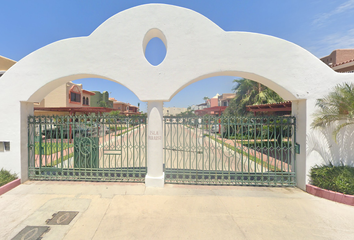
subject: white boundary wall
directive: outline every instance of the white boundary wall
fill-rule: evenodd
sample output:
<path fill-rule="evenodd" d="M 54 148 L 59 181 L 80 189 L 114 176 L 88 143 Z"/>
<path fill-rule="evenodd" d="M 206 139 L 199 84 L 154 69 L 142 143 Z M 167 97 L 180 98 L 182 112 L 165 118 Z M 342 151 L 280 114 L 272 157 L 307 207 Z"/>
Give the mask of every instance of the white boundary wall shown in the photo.
<path fill-rule="evenodd" d="M 310 126 L 316 99 L 329 92 L 334 85 L 343 82 L 354 82 L 353 74 L 335 72 L 306 50 L 290 42 L 270 36 L 260 34 L 243 32 L 226 32 L 205 17 L 189 9 L 163 4 L 148 4 L 135 7 L 119 13 L 108 19 L 89 36 L 62 40 L 48 45 L 26 56 L 7 71 L 0 79 L 0 111 L 3 115 L 0 119 L 0 141 L 10 141 L 11 147 L 10 152 L 0 152 L 0 166 L 20 174 L 22 181 L 27 181 L 27 116 L 33 112 L 33 102 L 39 102 L 50 92 L 59 86 L 69 81 L 81 78 L 96 77 L 110 80 L 122 84 L 136 94 L 141 101 L 149 102 L 154 117 L 158 118 L 162 109 L 161 102 L 168 101 L 182 89 L 195 82 L 208 77 L 225 75 L 243 77 L 257 81 L 273 89 L 285 99 L 293 101 L 293 113 L 297 118 L 297 141 L 301 147 L 301 152 L 297 157 L 297 186 L 305 190 L 308 172 L 311 166 L 322 161 L 316 154 L 312 154 L 315 149 L 305 142 L 307 138 L 311 138 L 311 142 L 317 142 L 323 137 L 312 133 Z M 157 66 L 151 66 L 144 56 L 145 45 L 154 37 L 159 37 L 165 44 L 167 53 L 163 62 Z M 157 179 L 164 178 L 155 174 L 151 181 L 153 186 L 164 186 Z M 148 147 L 158 146 L 162 143 L 148 141 Z M 161 159 L 154 160 L 149 157 L 148 161 L 161 162 Z M 343 148 L 332 144 L 332 148 Z"/>

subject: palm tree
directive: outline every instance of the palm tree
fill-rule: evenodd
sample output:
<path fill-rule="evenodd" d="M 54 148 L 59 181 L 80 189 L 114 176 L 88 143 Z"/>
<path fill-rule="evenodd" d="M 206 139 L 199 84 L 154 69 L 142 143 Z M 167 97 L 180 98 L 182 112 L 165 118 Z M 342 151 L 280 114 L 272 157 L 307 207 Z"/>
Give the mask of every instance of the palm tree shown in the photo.
<path fill-rule="evenodd" d="M 342 128 L 349 125 L 354 124 L 354 83 L 342 83 L 344 84 L 339 84 L 327 95 L 323 98 L 317 99 L 316 106 L 320 108 L 314 114 L 315 118 L 311 125 L 314 128 L 324 127 L 336 121 L 346 121 L 336 127 L 332 134 L 335 140 L 337 135 Z"/>
<path fill-rule="evenodd" d="M 231 101 L 229 107 L 223 112 L 229 115 L 243 115 L 247 114 L 246 107 L 248 105 L 255 105 L 282 102 L 284 101 L 279 95 L 272 90 L 265 86 L 257 82 L 247 79 L 241 78 L 243 79 L 235 79 L 234 82 L 238 84 L 232 89 L 236 92 L 236 97 Z"/>

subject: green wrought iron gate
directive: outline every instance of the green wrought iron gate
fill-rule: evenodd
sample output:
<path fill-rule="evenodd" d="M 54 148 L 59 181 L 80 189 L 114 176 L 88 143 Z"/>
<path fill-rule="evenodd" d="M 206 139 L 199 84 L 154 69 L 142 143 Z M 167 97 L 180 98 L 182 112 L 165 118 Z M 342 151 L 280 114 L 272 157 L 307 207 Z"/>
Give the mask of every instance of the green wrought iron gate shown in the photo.
<path fill-rule="evenodd" d="M 29 179 L 44 180 L 68 180 L 91 181 L 126 181 L 143 182 L 147 171 L 146 156 L 146 117 L 132 117 L 100 115 L 91 115 L 87 116 L 28 116 L 28 145 Z"/>
<path fill-rule="evenodd" d="M 170 183 L 232 185 L 295 186 L 295 149 L 296 143 L 295 135 L 296 117 L 205 117 L 201 118 L 195 117 L 184 118 L 172 117 L 164 117 L 164 156 L 165 182 Z"/>

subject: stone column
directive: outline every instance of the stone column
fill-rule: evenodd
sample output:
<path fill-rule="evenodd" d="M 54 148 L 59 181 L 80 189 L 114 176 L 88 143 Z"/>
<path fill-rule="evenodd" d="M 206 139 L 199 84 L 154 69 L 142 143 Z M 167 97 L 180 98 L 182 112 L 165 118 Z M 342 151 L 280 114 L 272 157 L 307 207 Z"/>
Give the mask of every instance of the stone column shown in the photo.
<path fill-rule="evenodd" d="M 147 187 L 164 187 L 163 157 L 163 101 L 148 101 L 148 118 L 147 141 L 147 168 L 148 166 L 147 174 L 145 179 L 145 183 Z"/>

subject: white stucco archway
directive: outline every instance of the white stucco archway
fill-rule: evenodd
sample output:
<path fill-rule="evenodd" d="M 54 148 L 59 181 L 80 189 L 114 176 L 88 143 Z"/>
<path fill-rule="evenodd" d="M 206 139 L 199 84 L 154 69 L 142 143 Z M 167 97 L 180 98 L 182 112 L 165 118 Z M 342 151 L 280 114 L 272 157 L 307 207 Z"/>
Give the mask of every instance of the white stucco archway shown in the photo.
<path fill-rule="evenodd" d="M 108 19 L 89 36 L 61 40 L 48 45 L 26 56 L 5 73 L 0 80 L 0 110 L 4 115 L 0 120 L 0 141 L 11 141 L 11 151 L 0 154 L 0 166 L 21 174 L 22 181 L 27 180 L 27 116 L 33 112 L 33 102 L 39 102 L 52 90 L 68 81 L 88 77 L 98 77 L 120 83 L 135 93 L 140 100 L 148 102 L 148 107 L 151 120 L 148 128 L 156 130 L 162 129 L 162 103 L 168 101 L 179 91 L 192 83 L 207 77 L 229 75 L 253 79 L 273 89 L 285 99 L 293 101 L 293 113 L 297 118 L 297 141 L 301 146 L 301 152 L 297 157 L 297 184 L 301 189 L 305 188 L 309 160 L 306 153 L 306 137 L 310 130 L 311 115 L 317 98 L 329 91 L 331 87 L 342 81 L 353 82 L 349 74 L 339 74 L 335 72 L 306 50 L 293 43 L 274 37 L 260 34 L 243 32 L 226 32 L 205 17 L 191 10 L 175 6 L 160 4 L 148 4 L 129 9 L 119 13 Z M 149 143 L 148 157 L 151 185 L 163 185 L 162 160 L 162 142 Z M 153 66 L 145 59 L 144 52 L 147 42 L 154 37 L 158 37 L 164 42 L 167 52 L 164 60 L 159 66 Z"/>

